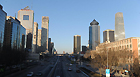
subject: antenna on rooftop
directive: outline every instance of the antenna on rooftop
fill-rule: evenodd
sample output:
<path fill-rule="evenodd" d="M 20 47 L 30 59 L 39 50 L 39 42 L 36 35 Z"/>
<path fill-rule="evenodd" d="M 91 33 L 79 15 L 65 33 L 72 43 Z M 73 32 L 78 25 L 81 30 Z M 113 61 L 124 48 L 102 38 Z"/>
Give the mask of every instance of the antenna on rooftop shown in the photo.
<path fill-rule="evenodd" d="M 16 17 L 16 12 L 15 14 L 15 19 Z"/>

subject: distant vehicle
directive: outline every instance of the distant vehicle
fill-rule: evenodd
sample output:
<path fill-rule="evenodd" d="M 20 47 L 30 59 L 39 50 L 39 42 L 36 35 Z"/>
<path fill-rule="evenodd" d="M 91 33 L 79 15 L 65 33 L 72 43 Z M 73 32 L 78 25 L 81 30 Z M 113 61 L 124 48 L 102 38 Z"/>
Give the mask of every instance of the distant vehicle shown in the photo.
<path fill-rule="evenodd" d="M 88 67 L 91 65 L 87 64 L 85 65 Z"/>
<path fill-rule="evenodd" d="M 82 72 L 78 69 L 75 71 L 78 73 Z"/>
<path fill-rule="evenodd" d="M 40 71 L 35 75 L 40 76 L 42 75 L 42 72 Z"/>
<path fill-rule="evenodd" d="M 55 77 L 59 77 L 61 76 L 57 76 Z"/>
<path fill-rule="evenodd" d="M 72 71 L 71 66 L 70 68 L 69 66 L 68 71 Z"/>
<path fill-rule="evenodd" d="M 51 68 L 53 68 L 53 65 L 50 65 Z"/>
<path fill-rule="evenodd" d="M 72 66 L 72 64 L 69 65 Z"/>
<path fill-rule="evenodd" d="M 29 72 L 27 75 L 27 77 L 32 77 L 33 76 L 33 72 Z"/>

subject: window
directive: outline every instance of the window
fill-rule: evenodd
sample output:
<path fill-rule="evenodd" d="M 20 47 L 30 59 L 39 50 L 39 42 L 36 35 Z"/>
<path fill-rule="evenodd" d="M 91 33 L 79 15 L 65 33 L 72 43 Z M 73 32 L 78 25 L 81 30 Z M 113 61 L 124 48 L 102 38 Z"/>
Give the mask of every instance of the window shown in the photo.
<path fill-rule="evenodd" d="M 129 45 L 127 45 L 127 48 L 129 48 Z"/>
<path fill-rule="evenodd" d="M 132 45 L 130 43 L 130 48 L 132 48 Z"/>
<path fill-rule="evenodd" d="M 29 20 L 29 15 L 23 15 L 23 20 Z"/>
<path fill-rule="evenodd" d="M 138 47 L 140 47 L 140 44 L 138 44 Z"/>
<path fill-rule="evenodd" d="M 140 49 L 139 52 L 140 54 Z"/>
<path fill-rule="evenodd" d="M 131 44 L 131 40 L 130 38 L 130 42 Z"/>

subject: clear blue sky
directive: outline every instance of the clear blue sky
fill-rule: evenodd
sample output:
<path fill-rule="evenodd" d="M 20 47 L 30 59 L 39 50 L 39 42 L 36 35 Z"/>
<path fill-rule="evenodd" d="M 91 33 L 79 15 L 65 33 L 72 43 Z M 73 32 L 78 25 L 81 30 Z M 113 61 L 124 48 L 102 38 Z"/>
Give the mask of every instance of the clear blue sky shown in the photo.
<path fill-rule="evenodd" d="M 49 37 L 51 37 L 53 42 L 55 43 L 55 47 L 58 52 L 58 53 L 62 53 L 64 51 L 68 52 L 72 52 L 73 50 L 73 36 L 76 35 L 81 35 L 82 39 L 81 40 L 81 45 L 88 45 L 89 34 L 89 30 L 90 22 L 92 22 L 93 19 L 95 19 L 99 22 L 100 28 L 100 37 L 101 43 L 103 40 L 103 31 L 107 29 L 113 29 L 114 31 L 115 25 L 115 13 L 119 12 L 123 12 L 125 29 L 126 38 L 133 37 L 140 37 L 140 0 L 0 0 L 0 4 L 3 5 L 5 11 L 7 12 L 8 16 L 15 16 L 15 13 L 19 12 L 17 11 L 21 9 L 22 9 L 27 6 L 29 6 L 33 11 L 34 9 L 34 21 L 39 23 L 39 29 L 41 29 L 41 17 L 44 16 L 49 16 L 50 20 L 49 29 Z"/>

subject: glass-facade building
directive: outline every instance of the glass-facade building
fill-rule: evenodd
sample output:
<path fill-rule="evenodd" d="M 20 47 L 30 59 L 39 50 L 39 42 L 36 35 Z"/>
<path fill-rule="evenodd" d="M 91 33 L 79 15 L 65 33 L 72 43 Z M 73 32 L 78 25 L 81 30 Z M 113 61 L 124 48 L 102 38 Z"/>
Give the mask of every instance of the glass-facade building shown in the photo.
<path fill-rule="evenodd" d="M 76 54 L 81 51 L 81 36 L 79 35 L 75 35 L 74 38 L 74 47 L 73 51 L 74 49 L 74 54 Z"/>
<path fill-rule="evenodd" d="M 3 47 L 4 39 L 4 32 L 6 19 L 7 14 L 4 10 L 3 12 L 3 8 L 0 4 L 0 51 Z"/>
<path fill-rule="evenodd" d="M 120 40 L 125 39 L 125 31 L 124 26 L 123 13 L 119 12 L 115 14 L 115 41 L 119 41 Z"/>
<path fill-rule="evenodd" d="M 90 23 L 89 30 L 89 49 L 91 50 L 95 50 L 96 49 L 96 45 L 97 47 L 100 42 L 100 26 L 97 24 L 99 24 L 95 19 Z"/>
<path fill-rule="evenodd" d="M 108 30 L 110 29 L 103 31 L 103 42 L 110 41 L 110 42 L 114 42 L 115 41 L 114 38 L 114 30 Z"/>
<path fill-rule="evenodd" d="M 5 26 L 4 42 L 4 48 L 7 49 L 5 48 L 10 48 L 16 50 L 21 50 L 21 51 L 25 49 L 25 41 L 26 37 L 25 39 L 26 31 L 26 29 L 21 25 L 19 20 L 14 17 L 8 16 L 7 17 L 7 18 Z"/>
<path fill-rule="evenodd" d="M 47 16 L 42 16 L 42 24 L 41 37 L 41 41 L 42 51 L 44 51 L 48 53 L 49 53 L 48 46 L 48 38 L 49 32 L 48 34 L 49 30 L 49 17 Z"/>

